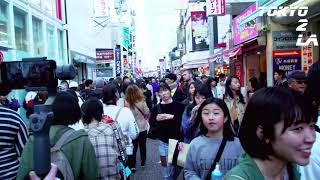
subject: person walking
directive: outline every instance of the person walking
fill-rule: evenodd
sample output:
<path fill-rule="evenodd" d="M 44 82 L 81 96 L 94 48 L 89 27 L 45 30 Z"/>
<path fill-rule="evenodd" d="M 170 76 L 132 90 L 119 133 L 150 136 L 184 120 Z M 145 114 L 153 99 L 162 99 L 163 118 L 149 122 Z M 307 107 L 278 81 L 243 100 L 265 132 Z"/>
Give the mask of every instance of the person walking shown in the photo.
<path fill-rule="evenodd" d="M 133 145 L 133 154 L 129 156 L 129 163 L 130 167 L 132 170 L 136 170 L 135 165 L 136 167 L 136 154 L 139 146 L 140 150 L 141 166 L 144 167 L 146 162 L 146 157 L 147 149 L 146 151 L 147 134 L 147 130 L 149 125 L 148 122 L 150 114 L 150 111 L 146 103 L 144 96 L 142 92 L 139 88 L 138 86 L 133 84 L 134 85 L 129 85 L 126 91 L 126 97 L 125 99 L 128 105 L 128 106 L 133 114 L 139 129 L 139 133 L 138 138 L 132 141 Z"/>

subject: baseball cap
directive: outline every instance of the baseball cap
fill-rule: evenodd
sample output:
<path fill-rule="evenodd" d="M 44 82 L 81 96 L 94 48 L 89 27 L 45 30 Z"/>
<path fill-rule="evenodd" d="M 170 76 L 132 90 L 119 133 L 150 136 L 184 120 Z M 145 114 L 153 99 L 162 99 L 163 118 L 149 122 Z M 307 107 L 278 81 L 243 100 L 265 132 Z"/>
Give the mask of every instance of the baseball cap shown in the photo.
<path fill-rule="evenodd" d="M 305 72 L 300 70 L 295 70 L 291 72 L 290 72 L 287 77 L 288 80 L 306 80 L 307 78 Z"/>

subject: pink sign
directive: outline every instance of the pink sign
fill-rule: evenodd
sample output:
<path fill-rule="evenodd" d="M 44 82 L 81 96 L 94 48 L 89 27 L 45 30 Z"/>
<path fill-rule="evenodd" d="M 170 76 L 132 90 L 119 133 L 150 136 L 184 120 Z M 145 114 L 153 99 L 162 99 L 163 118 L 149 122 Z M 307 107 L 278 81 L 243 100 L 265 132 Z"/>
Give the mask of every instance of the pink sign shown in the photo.
<path fill-rule="evenodd" d="M 258 34 L 257 28 L 256 19 L 254 19 L 245 23 L 241 25 L 240 24 L 241 22 L 249 16 L 256 11 L 256 3 L 255 3 L 252 5 L 241 13 L 241 14 L 234 18 L 233 23 L 234 41 L 234 45 L 237 45 L 241 43 L 251 39 L 257 36 Z"/>

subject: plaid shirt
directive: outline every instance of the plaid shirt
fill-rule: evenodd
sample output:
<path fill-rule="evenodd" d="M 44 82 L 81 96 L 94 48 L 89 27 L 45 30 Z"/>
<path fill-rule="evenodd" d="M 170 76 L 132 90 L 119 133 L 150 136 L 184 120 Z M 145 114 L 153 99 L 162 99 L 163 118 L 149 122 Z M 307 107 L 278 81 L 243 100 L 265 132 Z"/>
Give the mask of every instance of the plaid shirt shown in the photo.
<path fill-rule="evenodd" d="M 88 134 L 90 140 L 94 148 L 96 154 L 96 158 L 100 168 L 99 175 L 99 179 L 106 179 L 111 180 L 116 179 L 120 179 L 120 171 L 119 162 L 120 164 L 119 157 L 120 155 L 118 146 L 116 138 L 114 132 L 112 128 L 109 124 L 103 123 L 99 123 L 95 122 L 97 123 L 92 123 L 86 126 L 86 130 Z M 121 132 L 119 124 L 116 123 L 116 125 L 120 131 L 118 132 Z M 123 142 L 123 147 L 125 147 L 125 145 Z"/>

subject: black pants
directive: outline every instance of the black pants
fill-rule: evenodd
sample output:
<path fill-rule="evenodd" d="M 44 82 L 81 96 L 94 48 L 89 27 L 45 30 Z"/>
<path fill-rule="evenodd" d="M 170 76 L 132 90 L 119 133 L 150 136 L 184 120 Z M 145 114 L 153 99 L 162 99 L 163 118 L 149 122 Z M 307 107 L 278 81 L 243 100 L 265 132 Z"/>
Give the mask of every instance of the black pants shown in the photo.
<path fill-rule="evenodd" d="M 129 163 L 129 167 L 131 168 L 135 168 L 136 160 L 136 154 L 138 149 L 138 145 L 140 147 L 140 151 L 141 165 L 144 165 L 146 161 L 146 147 L 147 135 L 147 131 L 142 131 L 144 132 L 140 132 L 137 138 L 138 139 L 133 140 L 132 142 L 134 147 L 133 150 L 133 155 L 128 156 Z"/>

